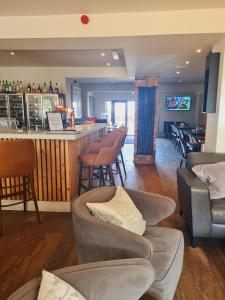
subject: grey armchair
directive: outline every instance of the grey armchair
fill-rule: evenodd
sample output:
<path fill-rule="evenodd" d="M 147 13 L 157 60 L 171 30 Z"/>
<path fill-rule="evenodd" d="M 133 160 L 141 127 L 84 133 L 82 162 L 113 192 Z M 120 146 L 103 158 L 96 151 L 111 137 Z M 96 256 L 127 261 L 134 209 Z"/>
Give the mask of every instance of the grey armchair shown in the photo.
<path fill-rule="evenodd" d="M 192 171 L 192 167 L 196 165 L 214 163 L 222 161 L 225 161 L 225 154 L 213 153 L 201 153 L 189 153 L 187 160 L 187 168 L 178 168 L 177 173 L 178 195 L 181 211 L 186 220 L 188 228 L 191 234 L 191 243 L 194 248 L 198 242 L 198 238 L 209 237 L 225 238 L 225 199 L 210 200 L 208 188 Z"/>
<path fill-rule="evenodd" d="M 163 227 L 153 226 L 173 213 L 175 209 L 175 204 L 173 200 L 163 196 L 127 189 L 126 190 L 147 222 L 147 228 L 143 236 L 141 236 L 109 223 L 101 220 L 91 215 L 86 205 L 87 202 L 104 202 L 108 201 L 115 195 L 116 187 L 104 187 L 95 189 L 83 194 L 72 202 L 72 211 L 78 263 L 82 263 L 106 260 L 132 258 L 143 258 L 149 260 L 155 271 L 155 278 L 153 283 L 149 288 L 145 295 L 145 299 L 170 300 L 173 298 L 180 276 L 182 270 L 184 246 L 183 235 L 179 230 Z"/>
<path fill-rule="evenodd" d="M 152 283 L 154 279 L 154 271 L 149 262 L 143 259 L 130 259 L 126 260 L 119 260 L 86 264 L 84 265 L 74 266 L 61 269 L 53 272 L 62 279 L 74 287 L 88 300 L 116 300 L 120 299 L 127 300 L 136 300 L 140 298 Z M 36 300 L 38 293 L 41 280 L 41 276 L 40 276 L 27 283 L 7 299 L 10 300 Z"/>

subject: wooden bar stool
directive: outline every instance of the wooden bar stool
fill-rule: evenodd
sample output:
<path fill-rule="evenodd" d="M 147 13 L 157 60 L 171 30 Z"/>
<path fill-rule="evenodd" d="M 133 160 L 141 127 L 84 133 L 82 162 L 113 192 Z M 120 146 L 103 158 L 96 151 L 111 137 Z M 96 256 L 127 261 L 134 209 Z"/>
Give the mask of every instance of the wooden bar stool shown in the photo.
<path fill-rule="evenodd" d="M 110 138 L 107 138 L 107 142 L 101 143 L 91 143 L 87 149 L 84 153 L 80 158 L 80 169 L 78 191 L 78 195 L 80 195 L 82 186 L 86 190 L 92 189 L 93 185 L 93 178 L 96 174 L 94 172 L 97 168 L 98 174 L 97 172 L 97 177 L 99 180 L 100 186 L 104 186 L 109 175 L 109 179 L 110 185 L 115 186 L 115 182 L 112 168 L 112 164 L 117 163 L 117 156 L 121 145 L 121 141 L 122 135 L 118 133 L 111 135 Z M 88 178 L 83 178 L 83 170 L 85 166 L 89 169 Z M 88 180 L 88 186 L 83 185 L 82 182 L 84 180 Z M 120 180 L 122 178 L 121 171 L 119 167 Z M 122 183 L 123 186 L 123 180 Z"/>
<path fill-rule="evenodd" d="M 33 200 L 36 212 L 38 223 L 40 223 L 40 218 L 37 201 L 35 193 L 34 186 L 33 172 L 35 164 L 35 150 L 33 140 L 23 140 L 1 141 L 0 144 L 0 235 L 4 234 L 3 233 L 2 214 L 2 207 L 8 207 L 23 203 L 24 209 L 25 213 L 27 209 L 27 201 Z M 8 199 L 12 200 L 12 198 L 21 201 L 12 202 L 13 203 L 2 204 L 2 199 Z M 21 200 L 21 195 L 24 198 Z"/>
<path fill-rule="evenodd" d="M 124 146 L 126 140 L 128 129 L 128 127 L 124 126 L 122 126 L 115 130 L 121 132 L 123 136 L 122 135 L 121 144 L 120 152 L 119 154 L 121 159 L 118 158 L 118 163 L 122 163 L 123 168 L 125 176 L 126 177 L 127 177 L 127 173 L 126 171 L 124 159 L 122 149 Z"/>

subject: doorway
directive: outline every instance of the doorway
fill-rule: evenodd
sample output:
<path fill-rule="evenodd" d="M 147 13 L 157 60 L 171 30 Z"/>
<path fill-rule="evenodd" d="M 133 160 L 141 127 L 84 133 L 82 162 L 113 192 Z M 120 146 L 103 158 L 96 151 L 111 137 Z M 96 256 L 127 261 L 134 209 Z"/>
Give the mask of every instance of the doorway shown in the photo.
<path fill-rule="evenodd" d="M 128 135 L 129 135 L 133 136 L 134 134 L 135 112 L 135 103 L 134 101 L 130 101 L 122 100 L 123 101 L 117 100 L 113 100 L 111 101 L 106 101 L 106 114 L 107 112 L 109 122 L 118 127 L 123 125 L 128 126 Z"/>

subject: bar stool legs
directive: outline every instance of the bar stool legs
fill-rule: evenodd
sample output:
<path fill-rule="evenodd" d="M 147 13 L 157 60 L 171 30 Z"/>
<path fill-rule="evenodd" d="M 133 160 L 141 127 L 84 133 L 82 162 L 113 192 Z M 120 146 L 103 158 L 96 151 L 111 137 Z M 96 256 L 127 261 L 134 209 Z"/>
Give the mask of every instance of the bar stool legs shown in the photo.
<path fill-rule="evenodd" d="M 28 183 L 31 188 L 31 191 L 33 199 L 36 212 L 37 219 L 39 224 L 41 223 L 40 215 L 37 202 L 35 191 L 34 186 L 34 180 L 33 176 L 29 176 L 28 179 Z"/>
<path fill-rule="evenodd" d="M 123 155 L 122 150 L 121 148 L 120 154 L 122 163 L 125 176 L 126 178 L 127 176 L 125 165 Z"/>
<path fill-rule="evenodd" d="M 118 162 L 118 157 L 116 160 L 116 167 L 118 171 L 121 183 L 122 187 L 124 187 L 124 184 L 122 175 L 119 160 Z"/>

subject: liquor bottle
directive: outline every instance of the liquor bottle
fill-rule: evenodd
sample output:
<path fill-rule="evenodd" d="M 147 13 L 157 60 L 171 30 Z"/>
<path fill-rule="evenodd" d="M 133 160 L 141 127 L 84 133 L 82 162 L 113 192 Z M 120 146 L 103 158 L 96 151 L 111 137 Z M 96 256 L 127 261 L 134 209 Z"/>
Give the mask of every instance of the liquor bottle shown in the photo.
<path fill-rule="evenodd" d="M 36 93 L 37 91 L 35 84 L 36 83 L 33 83 L 32 88 L 32 93 Z"/>
<path fill-rule="evenodd" d="M 49 89 L 49 93 L 53 93 L 53 91 L 52 82 L 50 81 Z"/>
<path fill-rule="evenodd" d="M 47 87 L 46 82 L 44 82 L 43 91 L 43 93 L 47 93 Z"/>
<path fill-rule="evenodd" d="M 19 92 L 22 93 L 23 93 L 24 90 L 23 87 L 22 81 L 20 81 L 19 88 Z"/>
<path fill-rule="evenodd" d="M 5 93 L 5 83 L 3 79 L 2 86 L 2 92 Z"/>
<path fill-rule="evenodd" d="M 59 89 L 57 83 L 55 84 L 54 93 L 57 94 L 59 93 Z"/>
<path fill-rule="evenodd" d="M 19 93 L 20 91 L 20 85 L 18 80 L 17 79 L 16 88 L 16 92 Z"/>
<path fill-rule="evenodd" d="M 11 93 L 12 93 L 12 86 L 11 82 L 9 82 L 8 87 L 8 92 Z"/>
<path fill-rule="evenodd" d="M 2 82 L 0 80 L 0 93 L 2 93 Z"/>
<path fill-rule="evenodd" d="M 12 87 L 12 92 L 15 93 L 17 92 L 16 87 L 16 85 L 14 81 L 13 80 Z"/>
<path fill-rule="evenodd" d="M 37 93 L 42 93 L 41 87 L 40 84 L 38 84 Z"/>
<path fill-rule="evenodd" d="M 30 82 L 27 87 L 27 93 L 31 93 L 31 87 Z"/>
<path fill-rule="evenodd" d="M 5 86 L 5 92 L 8 93 L 9 92 L 8 83 L 6 79 Z"/>

